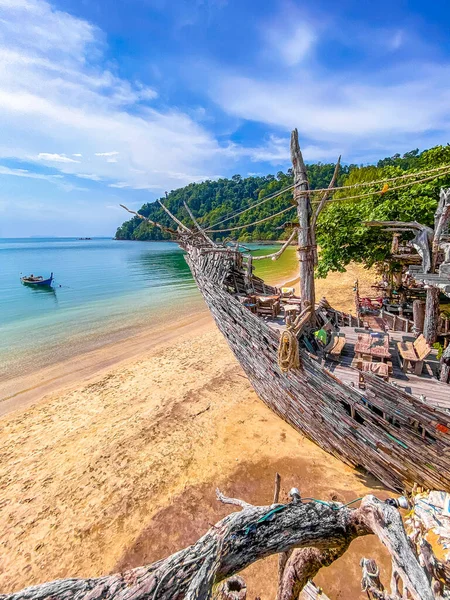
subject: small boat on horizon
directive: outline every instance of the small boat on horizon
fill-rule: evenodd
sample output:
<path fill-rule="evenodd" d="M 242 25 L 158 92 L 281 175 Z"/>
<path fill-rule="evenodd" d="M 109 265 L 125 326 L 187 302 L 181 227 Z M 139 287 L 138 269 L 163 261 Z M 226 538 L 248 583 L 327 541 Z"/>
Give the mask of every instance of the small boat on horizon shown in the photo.
<path fill-rule="evenodd" d="M 20 277 L 21 281 L 24 285 L 37 286 L 51 286 L 53 279 L 53 271 L 49 278 L 44 279 L 42 276 L 35 276 L 32 274 L 28 276 Z"/>

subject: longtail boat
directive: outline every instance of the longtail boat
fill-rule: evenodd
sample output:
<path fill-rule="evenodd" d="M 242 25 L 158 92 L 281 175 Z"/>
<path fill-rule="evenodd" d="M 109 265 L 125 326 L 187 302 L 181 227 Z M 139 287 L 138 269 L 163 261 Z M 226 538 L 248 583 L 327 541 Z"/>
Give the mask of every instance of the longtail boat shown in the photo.
<path fill-rule="evenodd" d="M 21 281 L 24 285 L 31 286 L 51 286 L 53 279 L 53 271 L 49 278 L 44 279 L 42 276 L 35 276 L 33 275 L 21 277 Z"/>
<path fill-rule="evenodd" d="M 280 291 L 253 274 L 253 261 L 257 259 L 237 244 L 231 246 L 213 241 L 208 234 L 208 229 L 202 229 L 187 205 L 186 209 L 195 226 L 191 230 L 159 202 L 178 226 L 176 230 L 164 227 L 133 211 L 128 211 L 170 233 L 185 252 L 186 261 L 216 323 L 261 400 L 285 421 L 329 453 L 353 467 L 361 467 L 395 490 L 411 489 L 415 483 L 431 489 L 450 490 L 450 386 L 427 373 L 423 376 L 403 372 L 396 364 L 390 376 L 382 378 L 374 372 L 361 372 L 355 359 L 357 346 L 364 331 L 359 329 L 359 319 L 332 309 L 325 299 L 316 304 L 314 294 L 314 266 L 317 256 L 314 227 L 320 210 L 325 206 L 329 194 L 326 190 L 314 214 L 312 210 L 306 171 L 295 130 L 291 138 L 291 153 L 294 169 L 293 196 L 297 203 L 298 226 L 280 251 L 266 258 L 276 258 L 297 235 L 300 272 L 300 312 L 294 320 L 284 319 L 271 310 L 260 312 L 254 308 L 260 298 L 280 298 Z M 338 357 L 314 344 L 314 333 L 327 328 L 337 335 Z M 389 332 L 390 349 L 394 352 L 397 343 L 405 343 L 400 332 Z M 329 189 L 335 184 L 335 175 Z"/>

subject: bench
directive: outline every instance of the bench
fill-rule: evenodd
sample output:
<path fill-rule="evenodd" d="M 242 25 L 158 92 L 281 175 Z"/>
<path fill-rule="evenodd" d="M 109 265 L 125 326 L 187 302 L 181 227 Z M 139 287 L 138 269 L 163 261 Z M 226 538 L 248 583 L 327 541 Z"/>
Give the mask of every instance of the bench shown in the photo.
<path fill-rule="evenodd" d="M 422 334 L 413 342 L 405 341 L 397 343 L 397 348 L 401 358 L 403 372 L 407 373 L 408 367 L 412 369 L 416 375 L 420 375 L 422 372 L 424 360 L 430 353 L 432 349 L 426 341 Z"/>
<path fill-rule="evenodd" d="M 330 358 L 337 359 L 340 355 L 345 345 L 346 341 L 345 335 L 337 337 L 333 336 L 332 340 L 328 346 L 324 349 L 326 353 Z"/>

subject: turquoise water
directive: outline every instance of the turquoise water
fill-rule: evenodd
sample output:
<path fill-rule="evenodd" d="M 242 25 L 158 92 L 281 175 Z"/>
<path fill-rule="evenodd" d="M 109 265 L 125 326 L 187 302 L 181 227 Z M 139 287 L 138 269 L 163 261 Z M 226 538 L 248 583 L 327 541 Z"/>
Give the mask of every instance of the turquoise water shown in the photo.
<path fill-rule="evenodd" d="M 108 342 L 127 337 L 142 328 L 162 321 L 175 311 L 178 315 L 187 314 L 200 304 L 201 300 L 181 251 L 176 244 L 168 242 L 147 243 L 98 239 L 82 241 L 75 239 L 0 239 L 0 380 L 4 380 L 100 346 Z M 20 284 L 21 273 L 48 276 L 54 271 L 54 287 L 49 289 L 31 288 Z"/>
<path fill-rule="evenodd" d="M 29 238 L 25 239 L 0 239 L 0 382 L 130 336 L 150 326 L 157 326 L 174 317 L 182 317 L 198 309 L 203 303 L 180 248 L 172 242 L 136 242 L 107 239 L 78 240 L 74 238 Z M 280 281 L 284 273 L 292 270 L 293 249 L 275 263 L 269 260 L 256 263 L 257 273 L 270 281 Z M 53 270 L 55 283 L 52 288 L 32 288 L 21 284 L 19 276 L 31 274 L 48 277 Z M 256 254 L 270 253 L 280 246 L 252 246 Z"/>

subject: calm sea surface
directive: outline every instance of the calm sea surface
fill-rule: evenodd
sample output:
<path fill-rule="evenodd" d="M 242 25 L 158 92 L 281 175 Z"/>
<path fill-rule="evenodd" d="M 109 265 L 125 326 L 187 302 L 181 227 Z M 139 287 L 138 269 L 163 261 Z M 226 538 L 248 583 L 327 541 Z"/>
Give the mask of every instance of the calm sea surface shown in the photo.
<path fill-rule="evenodd" d="M 105 239 L 80 240 L 68 238 L 28 238 L 24 239 L 0 239 L 0 381 L 19 375 L 129 336 L 143 328 L 163 322 L 174 316 L 188 315 L 202 305 L 202 300 L 192 278 L 182 252 L 176 244 L 168 242 L 134 242 Z M 20 276 L 31 273 L 48 277 L 53 270 L 54 286 L 50 289 L 37 289 L 21 285 Z M 282 271 L 288 269 L 289 255 L 276 262 L 266 261 L 258 263 L 259 275 L 270 277 L 278 267 Z M 257 254 L 271 252 L 273 247 L 265 246 Z"/>

